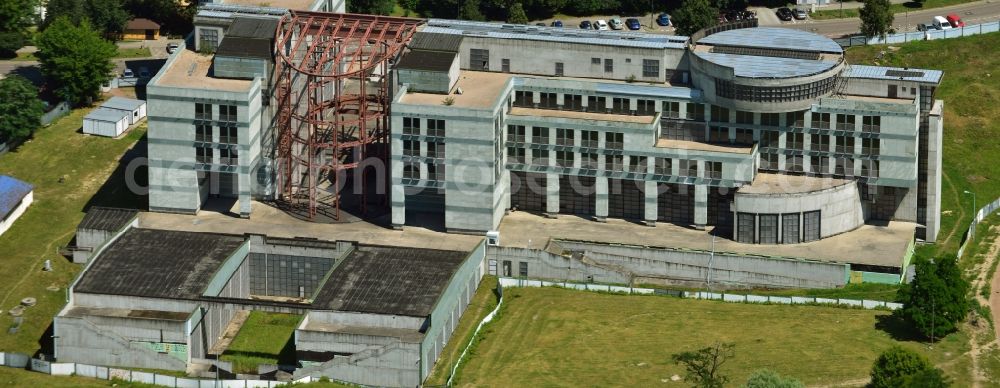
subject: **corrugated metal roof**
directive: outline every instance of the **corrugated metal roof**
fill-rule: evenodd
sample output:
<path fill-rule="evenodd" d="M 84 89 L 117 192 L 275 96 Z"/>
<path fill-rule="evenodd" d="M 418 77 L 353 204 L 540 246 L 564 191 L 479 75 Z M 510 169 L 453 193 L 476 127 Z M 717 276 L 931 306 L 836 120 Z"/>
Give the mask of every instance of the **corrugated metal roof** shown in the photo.
<path fill-rule="evenodd" d="M 137 215 L 138 211 L 134 209 L 130 209 L 103 207 L 94 206 L 89 209 L 84 218 L 78 226 L 78 229 L 86 229 L 108 231 L 118 231 L 134 219 Z"/>
<path fill-rule="evenodd" d="M 101 108 L 106 108 L 129 111 L 130 112 L 135 110 L 139 108 L 147 102 L 141 100 L 133 99 L 122 97 L 115 96 L 101 104 Z"/>
<path fill-rule="evenodd" d="M 101 107 L 94 110 L 84 117 L 85 120 L 93 120 L 109 122 L 117 122 L 129 116 L 131 114 L 122 110 L 105 108 Z"/>
<path fill-rule="evenodd" d="M 618 31 L 598 31 L 522 25 L 439 19 L 429 19 L 427 26 L 422 31 L 428 33 L 459 35 L 474 37 L 487 37 L 501 39 L 512 39 L 600 45 L 659 49 L 670 48 L 680 49 L 685 48 L 688 37 Z"/>
<path fill-rule="evenodd" d="M 704 52 L 696 52 L 693 54 L 713 63 L 732 68 L 736 76 L 752 78 L 783 78 L 807 76 L 828 70 L 837 65 L 837 61 L 825 61 L 789 58 L 758 56 L 740 55 Z"/>
<path fill-rule="evenodd" d="M 701 39 L 696 43 L 701 44 L 748 47 L 757 47 L 804 51 L 838 53 L 843 53 L 842 47 L 830 38 L 809 32 L 785 28 L 773 27 L 760 27 L 756 28 L 737 29 L 720 32 Z"/>
<path fill-rule="evenodd" d="M 418 50 L 440 51 L 451 52 L 458 52 L 462 39 L 462 35 L 422 32 L 417 32 L 411 41 L 408 45 L 411 49 Z"/>
<path fill-rule="evenodd" d="M 226 35 L 216 50 L 216 56 L 225 57 L 258 58 L 258 59 L 269 60 L 273 57 L 273 46 L 270 39 L 249 38 L 236 36 L 230 36 Z"/>
<path fill-rule="evenodd" d="M 33 186 L 27 183 L 6 175 L 0 175 L 0 219 L 6 218 L 14 209 L 19 202 L 29 193 L 33 190 Z"/>
<path fill-rule="evenodd" d="M 943 72 L 939 70 L 915 69 L 907 69 L 895 67 L 872 66 L 866 65 L 851 65 L 845 69 L 841 76 L 851 78 L 860 78 L 890 80 L 903 80 L 936 84 L 940 83 Z M 905 77 L 891 76 L 886 74 L 887 71 L 920 72 L 922 76 L 913 76 Z"/>
<path fill-rule="evenodd" d="M 395 68 L 402 69 L 408 69 L 447 72 L 451 67 L 458 53 L 452 52 L 428 51 L 424 50 L 414 50 L 404 55 Z"/>

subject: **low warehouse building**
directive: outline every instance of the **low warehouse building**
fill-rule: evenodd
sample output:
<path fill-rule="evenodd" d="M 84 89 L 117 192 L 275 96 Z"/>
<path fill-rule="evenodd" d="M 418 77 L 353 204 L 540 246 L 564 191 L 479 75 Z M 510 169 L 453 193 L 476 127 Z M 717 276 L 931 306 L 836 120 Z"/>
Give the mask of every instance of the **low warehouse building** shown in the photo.
<path fill-rule="evenodd" d="M 124 133 L 129 127 L 129 114 L 123 111 L 99 107 L 84 117 L 83 124 L 83 133 L 88 134 L 110 137 L 117 137 Z"/>
<path fill-rule="evenodd" d="M 159 38 L 160 25 L 157 23 L 151 20 L 143 18 L 137 18 L 129 21 L 126 25 L 123 34 L 123 39 L 142 40 L 155 40 Z"/>
<path fill-rule="evenodd" d="M 62 362 L 82 362 L 110 366 L 183 370 L 224 353 L 223 333 L 242 325 L 236 317 L 240 311 L 264 311 L 303 315 L 294 340 L 298 361 L 292 376 L 323 376 L 359 384 L 385 386 L 418 386 L 426 378 L 472 297 L 484 273 L 485 243 L 470 252 L 379 246 L 308 239 L 271 238 L 261 235 L 238 235 L 143 229 L 128 226 L 112 235 L 70 289 L 70 301 L 54 319 L 55 357 Z"/>
<path fill-rule="evenodd" d="M 0 175 L 0 235 L 6 232 L 12 225 L 25 211 L 33 201 L 33 186 L 27 183 L 5 175 Z"/>
<path fill-rule="evenodd" d="M 110 98 L 101 105 L 102 108 L 112 109 L 128 113 L 128 125 L 134 125 L 146 116 L 146 101 L 121 97 L 116 96 Z"/>

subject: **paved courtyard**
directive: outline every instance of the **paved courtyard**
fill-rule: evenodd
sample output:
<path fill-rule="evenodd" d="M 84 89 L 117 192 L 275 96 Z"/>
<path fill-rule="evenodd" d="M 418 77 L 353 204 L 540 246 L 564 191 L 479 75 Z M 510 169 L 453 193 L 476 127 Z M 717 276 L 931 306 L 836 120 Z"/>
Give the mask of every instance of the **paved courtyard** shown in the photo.
<path fill-rule="evenodd" d="M 470 250 L 482 240 L 483 236 L 445 233 L 436 227 L 407 226 L 401 232 L 370 222 L 330 224 L 304 222 L 264 203 L 254 202 L 252 219 L 243 219 L 219 212 L 203 211 L 197 216 L 160 213 L 140 213 L 140 226 L 146 228 L 239 234 L 256 233 L 279 237 L 302 237 L 336 240 L 356 241 L 362 243 L 438 249 Z M 525 212 L 512 212 L 505 217 L 500 227 L 501 245 L 543 249 L 551 238 L 555 238 L 659 247 L 667 247 L 709 251 L 714 248 L 711 233 L 666 223 L 659 223 L 654 227 L 613 219 L 600 223 L 569 215 L 561 215 L 556 220 Z M 797 244 L 773 245 L 742 244 L 728 239 L 715 238 L 714 251 L 753 255 L 787 257 L 860 264 L 898 267 L 906 254 L 916 226 L 912 223 L 892 222 L 885 226 L 865 225 L 853 231 L 813 242 Z"/>

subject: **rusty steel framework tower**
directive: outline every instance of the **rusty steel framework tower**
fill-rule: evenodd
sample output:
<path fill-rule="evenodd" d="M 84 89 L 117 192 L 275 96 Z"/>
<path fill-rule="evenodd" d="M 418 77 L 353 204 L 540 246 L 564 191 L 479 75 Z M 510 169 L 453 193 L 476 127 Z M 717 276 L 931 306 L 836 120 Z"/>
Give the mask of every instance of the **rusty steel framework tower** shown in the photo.
<path fill-rule="evenodd" d="M 352 14 L 292 11 L 281 19 L 276 32 L 274 82 L 275 124 L 278 140 L 276 200 L 310 220 L 316 220 L 318 215 L 339 221 L 342 201 L 341 190 L 345 187 L 348 173 L 352 174 L 356 186 L 360 180 L 361 210 L 365 211 L 368 192 L 365 167 L 374 157 L 383 162 L 381 168 L 387 168 L 389 123 L 389 109 L 391 102 L 390 63 L 396 61 L 422 21 L 418 19 Z"/>

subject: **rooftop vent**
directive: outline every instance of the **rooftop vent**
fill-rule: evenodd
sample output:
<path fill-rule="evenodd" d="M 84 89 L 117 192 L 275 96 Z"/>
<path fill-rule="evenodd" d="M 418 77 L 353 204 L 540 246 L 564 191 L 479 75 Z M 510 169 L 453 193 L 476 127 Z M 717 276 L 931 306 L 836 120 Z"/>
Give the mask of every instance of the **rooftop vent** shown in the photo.
<path fill-rule="evenodd" d="M 914 71 L 892 70 L 886 70 L 885 75 L 889 77 L 895 77 L 920 78 L 924 77 L 925 73 L 918 71 Z"/>

